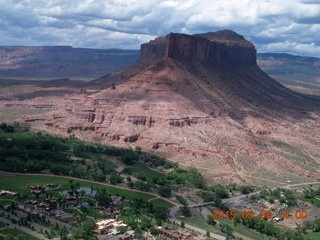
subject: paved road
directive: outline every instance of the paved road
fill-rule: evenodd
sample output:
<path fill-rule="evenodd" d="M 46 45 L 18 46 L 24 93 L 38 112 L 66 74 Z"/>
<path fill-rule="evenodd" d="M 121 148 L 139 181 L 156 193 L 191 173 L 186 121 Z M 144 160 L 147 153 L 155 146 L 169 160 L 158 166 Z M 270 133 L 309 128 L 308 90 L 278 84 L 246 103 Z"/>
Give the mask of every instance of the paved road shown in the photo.
<path fill-rule="evenodd" d="M 293 184 L 289 184 L 285 186 L 281 187 L 284 188 L 289 188 L 303 186 L 311 185 L 315 185 L 320 184 L 320 181 L 316 182 L 312 182 L 304 183 Z M 274 189 L 276 189 L 275 187 Z"/>

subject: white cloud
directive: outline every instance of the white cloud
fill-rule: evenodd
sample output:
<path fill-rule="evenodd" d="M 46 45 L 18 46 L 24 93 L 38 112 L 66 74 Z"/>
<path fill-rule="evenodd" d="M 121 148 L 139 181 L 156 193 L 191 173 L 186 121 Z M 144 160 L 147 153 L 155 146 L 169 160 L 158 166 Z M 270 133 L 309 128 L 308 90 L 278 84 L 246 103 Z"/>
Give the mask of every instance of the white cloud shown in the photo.
<path fill-rule="evenodd" d="M 260 47 L 262 53 L 263 52 L 283 52 L 290 53 L 295 55 L 308 56 L 320 56 L 320 50 L 319 46 L 316 46 L 316 44 L 312 42 L 313 43 L 301 43 L 286 41 L 282 42 L 281 42 L 266 44 Z"/>
<path fill-rule="evenodd" d="M 76 47 L 123 48 L 139 48 L 140 43 L 147 41 L 159 35 L 165 35 L 170 32 L 196 33 L 219 30 L 228 28 L 238 32 L 257 45 L 258 51 L 287 51 L 299 53 L 303 52 L 303 48 L 313 56 L 319 56 L 320 42 L 319 30 L 320 22 L 320 2 L 316 0 L 211 0 L 148 0 L 144 1 L 136 0 L 75 0 L 71 1 L 55 0 L 0 0 L 1 7 L 0 12 L 0 45 L 6 45 L 20 43 L 26 45 L 72 45 Z"/>

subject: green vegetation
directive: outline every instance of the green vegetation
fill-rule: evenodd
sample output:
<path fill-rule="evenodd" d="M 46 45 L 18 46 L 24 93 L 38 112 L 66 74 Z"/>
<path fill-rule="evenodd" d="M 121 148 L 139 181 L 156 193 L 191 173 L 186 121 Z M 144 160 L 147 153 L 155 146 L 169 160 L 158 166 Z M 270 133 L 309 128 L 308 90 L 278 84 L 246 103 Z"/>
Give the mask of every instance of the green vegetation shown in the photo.
<path fill-rule="evenodd" d="M 4 189 L 20 193 L 22 195 L 28 193 L 28 187 L 32 185 L 44 185 L 48 183 L 55 183 L 61 186 L 60 191 L 69 190 L 71 185 L 70 178 L 64 177 L 54 176 L 32 175 L 6 174 L 0 173 L 0 189 Z M 106 189 L 110 194 L 114 195 L 118 195 L 126 197 L 128 199 L 138 199 L 147 200 L 153 198 L 153 196 L 148 194 L 114 187 L 100 184 L 78 179 L 79 180 L 72 180 L 72 185 L 76 186 L 87 187 L 95 189 Z"/>
<path fill-rule="evenodd" d="M 195 168 L 191 167 L 187 169 L 183 169 L 179 167 L 175 167 L 170 173 L 168 173 L 167 179 L 170 183 L 175 184 L 184 184 L 189 183 L 193 185 L 198 188 L 205 188 L 205 182 L 203 177 Z"/>
<path fill-rule="evenodd" d="M 23 239 L 34 240 L 38 240 L 38 238 L 34 237 L 33 236 L 26 233 L 20 230 L 16 229 L 3 229 L 5 230 L 1 230 L 0 233 L 5 235 L 7 237 L 2 239 L 11 239 L 13 240 L 18 239 L 16 240 Z M 1 240 L 1 236 L 0 238 Z M 8 237 L 10 238 L 7 238 Z"/>
<path fill-rule="evenodd" d="M 304 196 L 305 200 L 306 200 L 311 203 L 317 206 L 318 207 L 320 207 L 320 188 L 319 188 L 316 190 L 312 188 L 308 188 L 310 189 L 305 189 L 304 192 Z"/>
<path fill-rule="evenodd" d="M 244 185 L 239 187 L 241 193 L 244 194 L 248 194 L 254 191 L 254 189 L 250 186 L 246 186 Z"/>
<path fill-rule="evenodd" d="M 158 199 L 153 199 L 149 201 L 149 202 L 153 204 L 154 207 L 164 207 L 168 209 L 172 207 L 173 205 L 170 203 L 162 199 L 156 198 Z"/>
<path fill-rule="evenodd" d="M 306 200 L 313 204 L 317 206 L 318 207 L 320 207 L 320 200 L 315 198 L 309 198 Z"/>
<path fill-rule="evenodd" d="M 2 228 L 6 227 L 6 224 L 1 221 L 0 222 L 0 228 Z"/>
<path fill-rule="evenodd" d="M 277 200 L 282 204 L 285 204 L 289 206 L 290 207 L 297 205 L 297 197 L 295 193 L 292 190 L 288 189 L 276 188 L 278 189 L 272 190 L 268 190 L 264 189 L 259 192 L 259 194 L 255 194 L 250 196 L 250 199 L 253 201 L 257 201 L 261 199 L 263 199 L 270 202 L 270 203 L 274 203 L 276 199 Z"/>
<path fill-rule="evenodd" d="M 124 155 L 137 156 L 133 150 L 116 148 L 108 146 L 104 146 L 97 144 L 88 144 L 71 137 L 69 138 L 63 138 L 46 134 L 39 132 L 35 133 L 22 131 L 15 131 L 3 123 L 0 132 L 0 170 L 12 172 L 22 172 L 37 173 L 47 171 L 57 175 L 64 175 L 90 179 L 98 181 L 105 181 L 105 175 L 114 173 L 114 166 L 107 160 L 101 157 L 97 157 L 97 155 L 104 156 L 104 155 L 113 156 L 126 156 Z"/>
<path fill-rule="evenodd" d="M 187 200 L 183 197 L 179 195 L 177 195 L 175 196 L 178 201 L 183 205 L 188 205 L 188 204 Z"/>
<path fill-rule="evenodd" d="M 297 226 L 298 231 L 294 231 L 289 229 L 282 228 L 278 226 L 276 226 L 269 222 L 256 217 L 254 218 L 246 218 L 248 219 L 239 218 L 235 219 L 236 223 L 240 223 L 250 229 L 254 229 L 262 234 L 272 237 L 276 239 L 283 240 L 290 239 L 295 240 L 299 240 L 308 239 L 306 235 L 308 227 L 306 226 Z M 315 222 L 310 223 L 309 228 L 311 230 L 316 231 L 317 224 L 316 220 Z M 320 226 L 320 219 L 319 221 L 319 228 Z"/>
<path fill-rule="evenodd" d="M 156 191 L 161 195 L 165 197 L 171 197 L 171 189 L 168 185 L 177 184 L 191 184 L 199 188 L 204 188 L 205 184 L 202 176 L 195 168 L 183 169 L 179 168 L 176 164 L 168 162 L 162 158 L 142 152 L 140 148 L 136 148 L 135 150 L 119 148 L 97 144 L 91 144 L 83 142 L 71 136 L 68 139 L 39 132 L 17 131 L 14 127 L 4 124 L 0 124 L 0 170 L 10 172 L 33 173 L 49 173 L 103 182 L 108 182 L 114 186 L 123 182 L 125 178 L 120 175 L 126 175 L 128 187 L 137 189 L 143 191 Z M 126 166 L 121 173 L 116 171 L 116 164 L 110 158 L 116 161 L 122 161 Z M 168 176 L 162 172 L 162 169 L 172 169 Z M 133 176 L 139 180 L 134 182 L 129 175 Z"/>
<path fill-rule="evenodd" d="M 0 198 L 0 207 L 3 206 L 10 205 L 12 203 L 12 199 L 13 198 L 9 197 L 8 198 L 3 196 L 3 197 Z"/>
<path fill-rule="evenodd" d="M 126 170 L 127 172 L 128 170 L 131 174 L 132 175 L 136 177 L 143 176 L 147 178 L 155 178 L 157 179 L 165 177 L 164 174 L 164 173 L 157 171 L 154 170 L 144 164 L 142 164 L 138 162 L 135 163 L 129 166 Z"/>

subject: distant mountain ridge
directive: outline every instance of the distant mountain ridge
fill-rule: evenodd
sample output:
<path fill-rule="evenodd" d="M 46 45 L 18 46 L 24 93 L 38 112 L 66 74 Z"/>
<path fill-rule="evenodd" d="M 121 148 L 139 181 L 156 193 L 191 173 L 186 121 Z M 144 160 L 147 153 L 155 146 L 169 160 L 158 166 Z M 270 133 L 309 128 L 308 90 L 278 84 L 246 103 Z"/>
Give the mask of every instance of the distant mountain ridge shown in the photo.
<path fill-rule="evenodd" d="M 133 50 L 109 49 L 99 49 L 73 48 L 69 46 L 53 46 L 35 47 L 13 46 L 4 46 L 0 48 L 0 77 L 6 77 L 47 78 L 87 78 L 91 79 L 95 78 L 118 71 L 135 61 L 140 57 L 139 51 Z"/>
<path fill-rule="evenodd" d="M 320 96 L 320 58 L 309 57 L 303 56 L 297 56 L 284 53 L 261 53 L 257 55 L 257 62 L 260 67 L 268 74 L 272 77 L 286 86 L 296 91 L 313 95 L 317 95 Z"/>

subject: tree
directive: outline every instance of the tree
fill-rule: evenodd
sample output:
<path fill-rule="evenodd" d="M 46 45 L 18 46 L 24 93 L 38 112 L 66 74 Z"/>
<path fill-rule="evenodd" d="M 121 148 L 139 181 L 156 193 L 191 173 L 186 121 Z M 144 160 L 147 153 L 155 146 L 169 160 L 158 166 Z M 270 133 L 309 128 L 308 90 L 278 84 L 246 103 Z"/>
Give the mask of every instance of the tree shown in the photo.
<path fill-rule="evenodd" d="M 180 209 L 183 215 L 183 216 L 188 217 L 192 216 L 191 215 L 191 212 L 189 207 L 185 205 L 183 206 L 181 206 Z"/>
<path fill-rule="evenodd" d="M 156 208 L 154 213 L 154 217 L 158 220 L 166 220 L 167 218 L 168 213 L 168 209 L 167 208 L 163 206 L 160 206 Z"/>
<path fill-rule="evenodd" d="M 129 165 L 134 163 L 137 159 L 138 160 L 139 157 L 137 153 L 132 151 L 129 152 L 129 151 L 125 153 L 121 156 L 121 160 L 125 163 Z"/>
<path fill-rule="evenodd" d="M 273 204 L 275 201 L 275 197 L 274 196 L 270 196 L 269 199 L 268 199 L 271 204 Z"/>
<path fill-rule="evenodd" d="M 241 185 L 239 189 L 241 193 L 246 195 L 250 193 L 251 192 L 253 192 L 253 188 L 251 186 L 247 186 L 243 185 L 242 187 Z"/>
<path fill-rule="evenodd" d="M 61 230 L 60 228 L 59 231 L 60 239 L 65 240 L 63 239 L 67 239 L 68 234 L 68 231 L 64 226 Z"/>
<path fill-rule="evenodd" d="M 216 225 L 216 221 L 214 221 L 213 216 L 209 215 L 208 215 L 207 219 L 207 223 L 210 225 Z"/>
<path fill-rule="evenodd" d="M 119 234 L 123 234 L 127 231 L 127 227 L 125 226 L 120 226 L 118 227 L 117 228 L 117 232 L 121 233 Z"/>
<path fill-rule="evenodd" d="M 315 219 L 313 226 L 315 232 L 320 232 L 320 219 L 316 220 Z"/>
<path fill-rule="evenodd" d="M 195 187 L 199 188 L 204 189 L 206 185 L 205 182 L 205 181 L 203 177 L 195 168 L 191 167 L 190 169 L 189 167 L 189 176 L 190 174 L 189 180 Z"/>
<path fill-rule="evenodd" d="M 211 187 L 211 191 L 215 192 L 216 197 L 221 199 L 224 198 L 228 198 L 229 196 L 227 188 L 219 184 L 218 185 Z"/>
<path fill-rule="evenodd" d="M 183 205 L 188 205 L 188 203 L 186 199 L 182 196 L 178 195 L 175 196 L 178 201 Z"/>
<path fill-rule="evenodd" d="M 105 189 L 102 189 L 102 191 L 98 191 L 96 195 L 96 199 L 99 205 L 99 206 L 106 207 L 106 208 L 109 207 L 112 202 L 112 200 L 108 193 Z"/>
<path fill-rule="evenodd" d="M 110 184 L 114 185 L 122 182 L 123 178 L 117 174 L 112 174 L 110 178 L 109 179 Z"/>
<path fill-rule="evenodd" d="M 80 227 L 81 234 L 84 239 L 88 239 L 92 235 L 94 231 L 96 226 L 95 223 L 94 219 L 90 219 L 92 218 L 88 219 L 84 222 L 81 225 L 81 229 Z"/>
<path fill-rule="evenodd" d="M 153 226 L 152 226 L 149 231 L 151 235 L 152 234 L 153 235 L 157 235 L 158 233 L 158 229 Z"/>
<path fill-rule="evenodd" d="M 183 229 L 185 226 L 185 222 L 183 221 L 181 221 L 180 225 Z"/>
<path fill-rule="evenodd" d="M 234 238 L 233 231 L 232 227 L 230 225 L 221 223 L 220 225 L 221 231 L 227 235 L 227 238 L 225 239 L 232 239 Z"/>
<path fill-rule="evenodd" d="M 162 187 L 162 186 L 158 188 L 158 192 L 160 196 L 165 197 L 171 197 L 171 188 L 169 187 Z"/>

